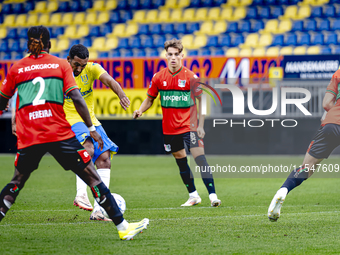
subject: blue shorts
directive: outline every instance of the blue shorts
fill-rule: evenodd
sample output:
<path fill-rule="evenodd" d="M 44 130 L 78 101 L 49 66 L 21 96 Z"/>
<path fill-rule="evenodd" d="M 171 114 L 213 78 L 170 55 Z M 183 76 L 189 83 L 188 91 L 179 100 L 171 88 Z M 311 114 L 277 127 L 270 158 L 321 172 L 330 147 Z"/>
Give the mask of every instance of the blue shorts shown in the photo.
<path fill-rule="evenodd" d="M 104 143 L 103 151 L 102 149 L 101 151 L 99 147 L 98 149 L 98 143 L 91 138 L 93 137 L 90 136 L 90 132 L 87 126 L 83 122 L 79 122 L 71 126 L 73 132 L 75 133 L 76 137 L 81 144 L 85 144 L 84 143 L 89 137 L 92 141 L 94 146 L 94 155 L 92 159 L 94 163 L 100 155 L 104 152 L 109 150 L 111 154 L 111 160 L 113 156 L 113 155 L 117 153 L 119 148 L 115 143 L 110 140 L 102 126 L 96 126 L 96 130 L 101 136 Z"/>

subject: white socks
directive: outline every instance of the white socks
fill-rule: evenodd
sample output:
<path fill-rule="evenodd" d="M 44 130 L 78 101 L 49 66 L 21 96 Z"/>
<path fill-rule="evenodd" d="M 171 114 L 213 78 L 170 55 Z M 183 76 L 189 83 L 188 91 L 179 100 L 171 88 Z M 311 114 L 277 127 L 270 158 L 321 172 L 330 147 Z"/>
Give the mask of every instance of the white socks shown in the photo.
<path fill-rule="evenodd" d="M 116 226 L 118 231 L 124 231 L 128 229 L 129 223 L 124 219 L 121 223 Z"/>
<path fill-rule="evenodd" d="M 199 195 L 196 189 L 194 192 L 189 193 L 189 196 L 192 197 L 199 197 Z"/>
<path fill-rule="evenodd" d="M 85 194 L 87 197 L 87 185 L 77 174 L 76 178 L 76 182 L 77 192 L 76 196 L 80 196 Z"/>
<path fill-rule="evenodd" d="M 210 201 L 213 201 L 218 199 L 216 193 L 212 193 L 208 195 L 210 196 L 209 197 Z"/>
<path fill-rule="evenodd" d="M 108 188 L 109 188 L 110 182 L 110 176 L 111 170 L 108 168 L 100 168 L 102 169 L 97 169 L 98 174 L 101 178 L 103 182 L 107 187 Z M 94 204 L 94 208 L 98 207 L 99 205 L 95 199 Z M 95 212 L 95 209 L 94 210 Z"/>

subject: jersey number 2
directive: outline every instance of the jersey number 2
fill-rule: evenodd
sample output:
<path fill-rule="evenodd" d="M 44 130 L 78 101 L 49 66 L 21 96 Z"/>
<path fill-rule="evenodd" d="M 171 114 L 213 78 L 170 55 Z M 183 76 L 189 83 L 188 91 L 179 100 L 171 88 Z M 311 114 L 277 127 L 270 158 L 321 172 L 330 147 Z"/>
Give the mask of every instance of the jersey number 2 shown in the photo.
<path fill-rule="evenodd" d="M 41 77 L 36 77 L 32 82 L 35 86 L 37 82 L 38 84 L 39 82 L 40 86 L 38 93 L 33 101 L 33 106 L 45 104 L 45 99 L 40 99 L 43 94 L 43 93 L 45 89 L 45 82 L 43 78 Z"/>

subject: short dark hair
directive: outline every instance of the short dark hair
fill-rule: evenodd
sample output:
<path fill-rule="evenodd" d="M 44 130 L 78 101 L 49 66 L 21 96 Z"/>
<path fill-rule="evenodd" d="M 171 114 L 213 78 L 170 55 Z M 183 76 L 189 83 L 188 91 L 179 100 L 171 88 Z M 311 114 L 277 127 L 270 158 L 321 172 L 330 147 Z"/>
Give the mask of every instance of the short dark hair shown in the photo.
<path fill-rule="evenodd" d="M 164 49 L 167 51 L 169 47 L 171 47 L 175 48 L 179 50 L 179 52 L 180 54 L 183 50 L 183 46 L 181 40 L 175 39 L 174 37 L 174 39 L 166 41 L 164 44 Z"/>
<path fill-rule="evenodd" d="M 90 58 L 89 57 L 89 53 L 88 48 L 81 44 L 75 44 L 77 45 L 73 45 L 70 50 L 69 53 L 70 58 L 72 59 L 76 56 L 82 59 Z"/>
<path fill-rule="evenodd" d="M 47 48 L 50 40 L 50 33 L 48 29 L 46 27 L 42 26 L 34 26 L 30 28 L 29 29 L 27 33 L 28 40 L 27 44 L 28 52 L 31 53 L 37 57 L 43 49 Z"/>

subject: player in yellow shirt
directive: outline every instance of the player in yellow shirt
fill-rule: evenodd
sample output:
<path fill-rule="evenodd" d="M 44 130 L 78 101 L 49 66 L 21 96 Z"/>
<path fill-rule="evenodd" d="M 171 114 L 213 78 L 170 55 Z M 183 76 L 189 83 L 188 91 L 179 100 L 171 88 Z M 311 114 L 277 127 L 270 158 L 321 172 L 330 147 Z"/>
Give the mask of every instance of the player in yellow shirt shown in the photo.
<path fill-rule="evenodd" d="M 76 44 L 70 50 L 67 59 L 73 70 L 76 82 L 87 105 L 93 125 L 95 126 L 96 130 L 101 136 L 104 142 L 104 149 L 100 150 L 97 143 L 90 137 L 89 130 L 77 112 L 73 102 L 69 97 L 65 97 L 64 104 L 64 110 L 66 114 L 66 118 L 72 127 L 72 129 L 80 143 L 86 148 L 97 168 L 97 172 L 107 187 L 109 187 L 110 178 L 111 160 L 112 156 L 118 152 L 118 146 L 109 139 L 101 124 L 95 116 L 94 111 L 93 83 L 98 78 L 103 84 L 111 89 L 120 99 L 120 104 L 125 111 L 130 104 L 130 101 L 126 96 L 120 85 L 111 77 L 101 65 L 92 62 L 88 62 L 89 56 L 89 52 L 87 48 L 80 44 Z M 96 200 L 93 208 L 88 198 L 87 191 L 87 185 L 77 175 L 77 194 L 73 204 L 84 210 L 93 211 L 89 220 L 98 220 L 111 221 L 103 215 Z"/>

